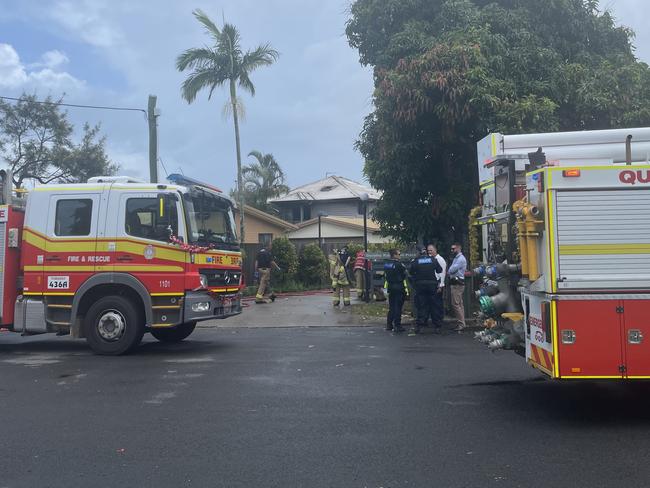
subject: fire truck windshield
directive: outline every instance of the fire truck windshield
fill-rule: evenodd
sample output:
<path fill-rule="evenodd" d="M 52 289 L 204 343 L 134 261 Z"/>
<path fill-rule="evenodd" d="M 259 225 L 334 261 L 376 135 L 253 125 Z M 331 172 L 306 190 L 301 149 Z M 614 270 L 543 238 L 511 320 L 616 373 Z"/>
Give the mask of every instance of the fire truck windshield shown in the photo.
<path fill-rule="evenodd" d="M 199 188 L 195 188 L 191 192 L 184 195 L 184 200 L 188 223 L 188 239 L 190 244 L 205 245 L 219 249 L 231 249 L 237 245 L 237 240 L 232 209 L 229 202 Z"/>

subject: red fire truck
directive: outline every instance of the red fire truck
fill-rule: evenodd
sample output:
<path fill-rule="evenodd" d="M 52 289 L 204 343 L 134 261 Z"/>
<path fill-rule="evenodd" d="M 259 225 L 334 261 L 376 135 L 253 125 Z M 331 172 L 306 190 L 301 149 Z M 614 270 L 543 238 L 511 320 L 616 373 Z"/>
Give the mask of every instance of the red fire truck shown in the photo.
<path fill-rule="evenodd" d="M 511 349 L 521 354 L 529 364 L 553 378 L 570 380 L 599 378 L 626 379 L 650 379 L 650 141 L 650 128 L 514 135 L 492 134 L 480 142 L 478 147 L 482 205 L 472 211 L 472 252 L 475 263 L 482 262 L 473 272 L 483 280 L 478 294 L 484 328 L 476 337 L 493 349 Z"/>
<path fill-rule="evenodd" d="M 241 313 L 240 293 L 242 286 L 241 256 L 236 237 L 231 200 L 215 187 L 180 175 L 170 175 L 168 184 L 150 184 L 126 177 L 94 177 L 84 184 L 58 184 L 38 186 L 19 199 L 12 194 L 11 175 L 0 171 L 2 186 L 0 217 L 0 327 L 26 335 L 51 332 L 85 339 L 96 353 L 114 355 L 126 353 L 138 345 L 144 333 L 149 332 L 161 342 L 179 342 L 191 334 L 198 321 L 226 317 Z"/>

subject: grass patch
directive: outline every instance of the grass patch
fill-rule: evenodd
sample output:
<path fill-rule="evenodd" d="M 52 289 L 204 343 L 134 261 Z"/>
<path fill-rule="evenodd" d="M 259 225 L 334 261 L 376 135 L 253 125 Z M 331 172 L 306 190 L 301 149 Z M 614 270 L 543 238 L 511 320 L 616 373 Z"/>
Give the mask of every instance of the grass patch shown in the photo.
<path fill-rule="evenodd" d="M 361 315 L 364 317 L 386 317 L 388 309 L 388 300 L 385 301 L 364 303 L 366 302 L 353 302 L 351 309 L 353 314 Z M 411 301 L 405 301 L 402 313 L 404 315 L 410 315 L 412 308 Z"/>

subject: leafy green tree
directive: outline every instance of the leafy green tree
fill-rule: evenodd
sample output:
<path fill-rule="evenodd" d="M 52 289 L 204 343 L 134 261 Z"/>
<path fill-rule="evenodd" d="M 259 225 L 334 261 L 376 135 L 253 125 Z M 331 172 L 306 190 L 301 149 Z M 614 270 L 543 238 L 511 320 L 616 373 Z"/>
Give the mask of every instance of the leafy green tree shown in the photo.
<path fill-rule="evenodd" d="M 86 182 L 90 177 L 104 175 L 115 175 L 119 169 L 119 165 L 111 162 L 105 150 L 106 136 L 99 136 L 100 129 L 100 125 L 91 126 L 86 123 L 83 128 L 84 132 L 83 136 L 79 144 L 73 144 L 71 148 L 67 148 L 61 151 L 57 164 L 61 168 L 62 173 L 58 180 L 62 182 L 71 183 Z"/>
<path fill-rule="evenodd" d="M 361 64 L 374 66 L 374 112 L 367 117 L 357 145 L 365 160 L 365 172 L 371 184 L 384 192 L 374 215 L 382 227 L 382 231 L 406 241 L 462 238 L 466 229 L 466 215 L 477 199 L 476 142 L 490 132 L 521 133 L 616 128 L 650 124 L 650 68 L 634 57 L 631 30 L 617 26 L 609 12 L 599 12 L 597 0 L 355 0 L 346 29 L 350 45 L 359 50 Z"/>
<path fill-rule="evenodd" d="M 99 137 L 100 126 L 84 125 L 84 134 L 80 143 L 76 145 L 72 139 L 74 128 L 67 118 L 67 113 L 62 111 L 59 105 L 49 97 L 42 103 L 38 103 L 35 96 L 23 94 L 16 103 L 7 103 L 0 100 L 0 154 L 13 174 L 13 184 L 20 189 L 26 180 L 36 181 L 42 184 L 54 182 L 74 182 L 85 181 L 92 176 L 115 174 L 119 167 L 110 161 L 105 151 L 105 137 Z"/>
<path fill-rule="evenodd" d="M 251 151 L 248 155 L 255 158 L 256 162 L 250 164 L 243 167 L 242 171 L 244 180 L 245 200 L 251 205 L 261 210 L 268 212 L 271 208 L 268 200 L 278 196 L 289 191 L 288 187 L 285 183 L 285 177 L 284 173 L 272 154 L 263 154 L 258 151 Z"/>
<path fill-rule="evenodd" d="M 271 252 L 274 257 L 276 264 L 282 269 L 279 271 L 275 270 L 272 274 L 272 280 L 274 284 L 282 284 L 292 282 L 296 276 L 298 265 L 298 257 L 295 247 L 287 237 L 280 237 L 273 240 L 271 248 Z"/>
<path fill-rule="evenodd" d="M 325 282 L 328 274 L 328 262 L 323 252 L 317 244 L 309 244 L 302 249 L 299 257 L 298 268 L 298 278 L 300 282 L 307 286 L 312 286 L 321 284 Z"/>
<path fill-rule="evenodd" d="M 237 186 L 240 208 L 244 208 L 244 196 L 240 144 L 239 119 L 243 114 L 243 103 L 237 95 L 237 86 L 255 96 L 255 88 L 249 76 L 257 68 L 273 64 L 280 54 L 268 44 L 264 44 L 244 53 L 240 43 L 240 35 L 238 30 L 233 24 L 225 23 L 221 29 L 203 12 L 198 9 L 193 11 L 195 18 L 203 25 L 211 39 L 212 46 L 188 49 L 179 55 L 176 61 L 176 66 L 179 71 L 192 70 L 182 84 L 182 96 L 189 104 L 194 101 L 201 90 L 208 90 L 208 99 L 210 99 L 215 89 L 224 85 L 228 85 L 230 98 L 224 109 L 224 115 L 231 113 L 233 118 L 235 135 L 237 166 Z M 244 243 L 244 215 L 241 211 L 240 230 L 240 242 Z"/>

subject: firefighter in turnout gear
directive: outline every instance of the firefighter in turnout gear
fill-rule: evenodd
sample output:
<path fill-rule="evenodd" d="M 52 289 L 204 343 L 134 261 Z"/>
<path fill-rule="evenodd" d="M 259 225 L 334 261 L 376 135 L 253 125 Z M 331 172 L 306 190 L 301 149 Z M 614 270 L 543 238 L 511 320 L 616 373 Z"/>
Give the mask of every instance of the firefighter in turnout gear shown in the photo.
<path fill-rule="evenodd" d="M 275 296 L 271 290 L 270 285 L 271 268 L 274 267 L 279 271 L 280 267 L 276 264 L 272 255 L 266 248 L 261 248 L 257 255 L 255 263 L 256 275 L 259 281 L 259 286 L 256 294 L 255 303 L 267 303 L 275 300 Z"/>
<path fill-rule="evenodd" d="M 345 266 L 341 259 L 340 255 L 335 251 L 330 257 L 330 277 L 332 280 L 332 287 L 334 292 L 333 299 L 333 306 L 340 306 L 340 296 L 343 295 L 343 300 L 344 306 L 350 306 L 350 283 Z"/>
<path fill-rule="evenodd" d="M 416 320 L 415 327 L 410 330 L 409 335 L 414 335 L 420 332 L 421 327 L 425 326 L 434 306 L 434 301 L 438 288 L 438 279 L 435 273 L 442 274 L 442 268 L 436 259 L 431 256 L 426 255 L 416 258 L 412 263 L 410 269 L 410 274 L 414 284 L 415 292 Z"/>
<path fill-rule="evenodd" d="M 356 286 L 357 296 L 359 300 L 365 300 L 366 283 L 365 285 L 366 277 L 366 260 L 364 251 L 358 251 L 355 258 L 353 271 L 354 271 L 355 282 Z"/>
<path fill-rule="evenodd" d="M 407 273 L 406 267 L 400 261 L 400 251 L 393 248 L 390 252 L 390 260 L 384 264 L 385 283 L 384 288 L 388 291 L 389 311 L 388 309 L 386 330 L 392 330 L 396 333 L 402 332 L 401 319 L 403 305 L 408 296 Z"/>

